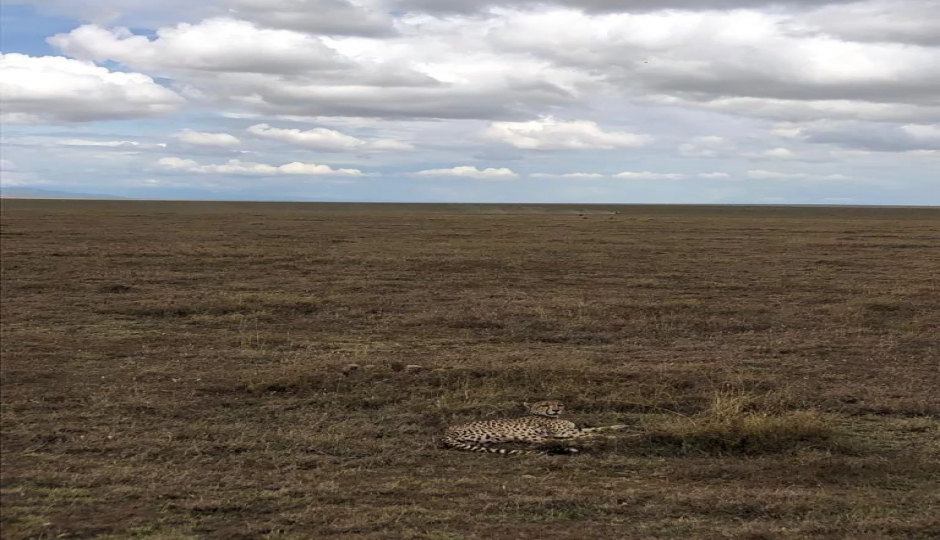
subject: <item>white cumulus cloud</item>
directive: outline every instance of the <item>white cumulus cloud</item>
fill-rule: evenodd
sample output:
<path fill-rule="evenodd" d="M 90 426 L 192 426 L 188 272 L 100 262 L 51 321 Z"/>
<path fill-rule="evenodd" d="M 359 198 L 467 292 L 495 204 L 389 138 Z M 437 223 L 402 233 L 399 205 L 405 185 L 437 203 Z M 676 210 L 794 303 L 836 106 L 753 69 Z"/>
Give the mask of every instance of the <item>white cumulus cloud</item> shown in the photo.
<path fill-rule="evenodd" d="M 521 149 L 549 150 L 554 149 L 608 149 L 641 147 L 652 141 L 649 135 L 612 131 L 604 131 L 594 121 L 558 121 L 551 118 L 544 118 L 539 120 L 524 122 L 493 122 L 483 135 L 486 139 L 502 142 Z"/>
<path fill-rule="evenodd" d="M 154 40 L 121 27 L 108 29 L 95 25 L 84 25 L 68 33 L 55 35 L 47 40 L 54 46 L 75 58 L 98 61 L 113 60 L 134 68 L 172 72 L 181 70 L 267 74 L 280 73 L 300 73 L 312 70 L 337 69 L 349 63 L 324 44 L 321 38 L 293 31 L 259 28 L 250 22 L 224 18 L 206 20 L 196 24 L 182 23 L 176 26 L 158 29 Z"/>
<path fill-rule="evenodd" d="M 753 179 L 806 180 L 846 180 L 850 178 L 840 174 L 831 174 L 827 175 L 804 173 L 790 173 L 762 170 L 748 170 L 746 174 L 748 178 Z"/>
<path fill-rule="evenodd" d="M 796 155 L 792 150 L 781 147 L 769 149 L 762 152 L 754 154 L 745 154 L 749 157 L 779 159 L 791 159 L 796 157 Z"/>
<path fill-rule="evenodd" d="M 201 132 L 186 128 L 172 136 L 183 143 L 201 146 L 218 147 L 227 148 L 239 145 L 241 142 L 238 138 L 230 134 L 222 132 Z"/>
<path fill-rule="evenodd" d="M 699 107 L 731 111 L 737 108 L 744 114 L 801 118 L 808 113 L 800 102 L 815 102 L 816 113 L 849 114 L 849 110 L 895 117 L 904 114 L 902 105 L 930 106 L 935 103 L 935 89 L 940 83 L 940 57 L 935 49 L 888 42 L 852 42 L 800 27 L 801 17 L 753 10 L 662 11 L 640 14 L 618 13 L 594 13 L 560 9 L 507 12 L 490 33 L 494 42 L 514 52 L 522 52 L 579 70 L 595 70 L 617 90 L 629 95 L 661 96 L 660 103 L 668 100 L 685 107 Z"/>
<path fill-rule="evenodd" d="M 695 174 L 675 173 L 658 173 L 646 171 L 638 172 L 627 171 L 611 175 L 596 173 L 577 172 L 575 173 L 534 173 L 528 176 L 535 178 L 583 179 L 596 179 L 613 178 L 647 180 L 680 180 L 694 177 L 710 179 L 721 179 L 730 178 L 729 173 L 719 172 L 699 173 Z"/>
<path fill-rule="evenodd" d="M 364 176 L 363 171 L 356 169 L 336 169 L 324 164 L 293 162 L 277 166 L 268 164 L 242 161 L 234 159 L 222 164 L 200 164 L 194 160 L 175 157 L 167 157 L 157 160 L 157 166 L 168 170 L 207 174 L 273 176 L 282 175 L 337 176 Z"/>
<path fill-rule="evenodd" d="M 166 143 L 142 143 L 137 141 L 119 140 L 121 141 L 107 140 L 66 139 L 57 141 L 54 143 L 60 146 L 79 147 L 102 148 L 109 148 L 119 150 L 127 150 L 131 151 L 146 150 L 158 150 L 166 147 Z"/>
<path fill-rule="evenodd" d="M 735 144 L 727 138 L 718 136 L 702 136 L 694 139 L 690 142 L 682 144 L 678 148 L 679 154 L 685 157 L 718 157 L 735 148 Z"/>
<path fill-rule="evenodd" d="M 901 127 L 902 130 L 916 139 L 927 140 L 940 140 L 940 125 L 937 124 L 927 125 L 910 124 Z"/>
<path fill-rule="evenodd" d="M 625 171 L 614 175 L 615 178 L 647 180 L 678 180 L 688 178 L 690 175 L 679 173 L 658 173 L 646 171 L 638 172 Z"/>
<path fill-rule="evenodd" d="M 323 128 L 315 128 L 307 130 L 274 128 L 266 124 L 259 124 L 248 127 L 248 132 L 259 137 L 286 142 L 298 146 L 311 149 L 325 151 L 398 151 L 415 149 L 412 145 L 404 142 L 387 139 L 379 139 L 365 140 L 334 130 Z"/>
<path fill-rule="evenodd" d="M 60 57 L 34 57 L 14 53 L 0 54 L 0 92 L 3 98 L 3 121 L 9 123 L 24 123 L 31 124 L 79 122 L 147 117 L 163 115 L 177 110 L 185 101 L 178 94 L 158 84 L 148 76 L 138 73 L 114 72 L 87 62 Z"/>
<path fill-rule="evenodd" d="M 518 174 L 507 168 L 486 168 L 481 170 L 471 166 L 456 166 L 456 167 L 444 169 L 434 169 L 424 170 L 414 173 L 415 176 L 430 177 L 450 177 L 467 178 L 485 180 L 494 180 L 513 179 L 518 178 Z"/>
<path fill-rule="evenodd" d="M 607 176 L 603 174 L 597 173 L 573 172 L 575 173 L 535 173 L 528 175 L 533 178 L 551 178 L 574 179 L 597 179 L 606 178 Z"/>

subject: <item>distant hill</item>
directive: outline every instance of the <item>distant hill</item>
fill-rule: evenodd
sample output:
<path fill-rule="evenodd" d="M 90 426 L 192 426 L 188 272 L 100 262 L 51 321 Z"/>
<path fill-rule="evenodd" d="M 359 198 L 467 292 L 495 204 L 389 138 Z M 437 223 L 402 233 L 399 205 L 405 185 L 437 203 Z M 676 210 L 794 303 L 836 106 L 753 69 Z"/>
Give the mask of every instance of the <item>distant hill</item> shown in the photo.
<path fill-rule="evenodd" d="M 98 194 L 79 193 L 23 187 L 4 187 L 0 189 L 0 198 L 26 198 L 43 199 L 47 198 L 52 199 L 122 199 L 122 197 Z"/>

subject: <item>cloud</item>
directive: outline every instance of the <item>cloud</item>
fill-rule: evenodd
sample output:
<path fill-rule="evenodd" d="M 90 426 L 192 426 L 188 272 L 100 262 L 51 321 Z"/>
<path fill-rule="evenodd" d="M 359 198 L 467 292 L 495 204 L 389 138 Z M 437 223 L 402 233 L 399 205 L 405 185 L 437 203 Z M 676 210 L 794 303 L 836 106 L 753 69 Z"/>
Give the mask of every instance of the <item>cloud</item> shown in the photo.
<path fill-rule="evenodd" d="M 327 165 L 297 162 L 293 162 L 277 166 L 268 164 L 249 162 L 233 159 L 223 164 L 216 164 L 202 165 L 193 160 L 174 157 L 166 157 L 158 160 L 156 165 L 166 170 L 207 174 L 242 175 L 274 176 L 279 175 L 332 176 L 364 176 L 363 171 L 356 169 L 334 169 Z"/>
<path fill-rule="evenodd" d="M 710 179 L 719 179 L 730 178 L 729 174 L 722 172 L 698 173 L 694 174 L 680 173 L 659 173 L 647 171 L 638 172 L 626 171 L 610 175 L 595 173 L 578 172 L 574 173 L 535 173 L 528 175 L 533 178 L 585 179 L 603 179 L 607 178 L 620 179 L 645 180 L 681 180 L 696 177 Z"/>
<path fill-rule="evenodd" d="M 161 149 L 167 146 L 165 143 L 150 144 L 124 140 L 119 141 L 99 140 L 71 139 L 57 141 L 56 144 L 63 146 L 84 147 L 93 147 L 97 148 L 101 147 L 128 150 L 138 150 Z"/>
<path fill-rule="evenodd" d="M 0 140 L 0 144 L 8 146 L 17 146 L 23 148 L 65 147 L 74 150 L 87 150 L 94 155 L 99 157 L 106 154 L 96 153 L 100 150 L 112 150 L 119 154 L 132 154 L 146 151 L 157 152 L 164 150 L 169 146 L 165 143 L 155 143 L 130 140 L 86 139 L 78 138 L 65 138 L 45 136 L 25 136 L 23 137 L 6 137 Z M 69 158 L 74 158 L 77 154 L 69 153 Z M 57 155 L 63 155 L 60 148 Z"/>
<path fill-rule="evenodd" d="M 569 173 L 535 173 L 528 175 L 533 178 L 585 179 L 603 179 L 607 178 L 622 179 L 649 180 L 681 180 L 695 177 L 709 179 L 721 179 L 730 178 L 729 174 L 722 172 L 699 173 L 695 174 L 677 173 L 658 173 L 646 171 L 640 172 L 635 172 L 627 171 L 611 175 L 607 175 L 598 173 L 587 173 L 583 172 Z"/>
<path fill-rule="evenodd" d="M 34 144 L 6 143 L 4 156 L 50 180 L 122 182 L 132 177 L 198 185 L 239 184 L 223 174 L 247 175 L 241 184 L 269 185 L 250 176 L 289 175 L 293 160 L 319 162 L 319 152 L 342 152 L 342 166 L 386 172 L 396 183 L 383 182 L 375 196 L 426 197 L 451 195 L 467 199 L 591 197 L 704 200 L 782 195 L 793 202 L 846 186 L 822 181 L 843 175 L 868 186 L 876 173 L 897 188 L 871 197 L 907 197 L 916 189 L 929 188 L 938 151 L 940 48 L 933 22 L 940 7 L 934 0 L 873 0 L 818 2 L 807 0 L 466 0 L 208 0 L 204 2 L 124 0 L 10 0 L 35 4 L 38 11 L 60 10 L 92 22 L 49 40 L 70 58 L 57 59 L 95 71 L 100 82 L 89 88 L 29 81 L 28 99 L 45 100 L 29 109 L 10 106 L 4 89 L 4 121 L 65 123 L 83 120 L 152 117 L 187 109 L 172 122 L 85 126 L 64 134 L 31 127 L 5 128 L 7 140 L 33 138 Z M 132 84 L 118 85 L 127 95 L 119 100 L 96 87 L 133 75 L 167 99 L 136 100 Z M 431 182 L 430 178 L 525 178 L 517 183 Z M 147 165 L 164 155 L 192 161 L 148 170 Z M 323 195 L 360 198 L 365 190 Z"/>
<path fill-rule="evenodd" d="M 764 116 L 801 117 L 810 114 L 801 103 L 811 102 L 816 119 L 828 112 L 838 115 L 865 113 L 897 116 L 904 113 L 893 108 L 910 110 L 935 105 L 935 89 L 940 83 L 940 56 L 935 49 L 891 43 L 863 43 L 843 41 L 825 34 L 798 33 L 786 26 L 790 22 L 796 25 L 800 18 L 775 13 L 739 10 L 725 11 L 668 11 L 640 14 L 590 14 L 566 9 L 505 13 L 493 24 L 490 41 L 514 53 L 526 53 L 576 70 L 596 70 L 613 90 L 628 96 L 648 96 L 658 103 Z"/>
<path fill-rule="evenodd" d="M 577 102 L 587 92 L 608 92 L 657 104 L 783 119 L 858 117 L 876 120 L 913 120 L 940 116 L 933 91 L 940 83 L 940 57 L 934 49 L 883 42 L 849 42 L 799 27 L 799 16 L 743 10 L 717 11 L 712 4 L 699 4 L 705 11 L 661 11 L 626 13 L 548 8 L 527 2 L 519 11 L 497 10 L 485 16 L 428 17 L 417 14 L 397 15 L 398 34 L 367 38 L 335 36 L 329 38 L 298 31 L 264 27 L 263 17 L 305 12 L 328 18 L 308 6 L 381 13 L 371 2 L 351 4 L 338 0 L 233 0 L 226 4 L 253 21 L 219 18 L 159 28 L 154 38 L 88 24 L 49 41 L 77 59 L 107 60 L 177 78 L 189 94 L 212 102 L 221 97 L 271 114 L 510 119 L 534 116 L 550 107 Z M 640 144 L 601 143 L 601 149 Z M 283 21 L 300 21 L 299 16 L 285 15 Z M 751 51 L 743 61 L 740 50 Z M 686 1 L 675 6 L 695 7 Z"/>
<path fill-rule="evenodd" d="M 518 178 L 518 174 L 507 168 L 486 168 L 481 170 L 471 166 L 458 166 L 448 169 L 436 169 L 424 170 L 414 173 L 413 176 L 432 177 L 449 177 L 468 178 L 482 180 L 502 180 Z"/>
<path fill-rule="evenodd" d="M 839 4 L 852 2 L 857 0 L 642 0 L 632 0 L 628 2 L 621 0 L 397 0 L 396 4 L 404 8 L 435 13 L 470 13 L 488 10 L 494 8 L 523 8 L 546 4 L 573 8 L 590 12 L 643 12 L 663 10 L 710 10 L 751 8 L 770 5 L 797 6 L 808 6 L 813 7 L 824 4 Z"/>
<path fill-rule="evenodd" d="M 291 31 L 259 28 L 249 22 L 223 18 L 206 20 L 196 24 L 184 23 L 158 30 L 153 40 L 120 27 L 109 30 L 95 25 L 84 25 L 66 34 L 58 34 L 48 39 L 49 43 L 75 58 L 96 61 L 112 60 L 137 69 L 157 70 L 172 72 L 181 70 L 269 74 L 278 73 L 299 73 L 348 67 L 348 63 L 322 42 L 321 38 Z"/>
<path fill-rule="evenodd" d="M 178 21 L 182 18 L 199 18 L 210 15 L 211 9 L 204 9 L 212 4 L 213 0 L 198 3 L 191 0 L 163 0 L 156 2 L 149 0 L 7 0 L 4 4 L 20 4 L 33 5 L 38 13 L 103 24 L 119 20 L 132 22 L 134 27 L 147 28 L 169 21 Z"/>
<path fill-rule="evenodd" d="M 58 144 L 65 146 L 84 146 L 95 147 L 124 148 L 133 148 L 140 145 L 139 143 L 132 141 L 98 141 L 74 139 L 60 141 Z"/>
<path fill-rule="evenodd" d="M 251 19 L 266 6 L 277 15 L 271 15 L 271 26 L 285 25 L 293 29 L 328 34 L 348 27 L 350 35 L 374 35 L 370 29 L 374 26 L 382 26 L 390 13 L 429 13 L 434 15 L 473 14 L 499 9 L 529 9 L 549 5 L 572 8 L 589 12 L 627 12 L 638 13 L 662 10 L 714 10 L 760 8 L 766 6 L 793 8 L 846 4 L 858 0 L 632 0 L 628 2 L 621 0 L 272 0 L 206 0 L 198 3 L 187 0 L 164 0 L 160 2 L 149 0 L 7 0 L 14 4 L 32 4 L 56 14 L 97 22 L 109 22 L 120 19 L 130 20 L 140 27 L 172 17 L 192 19 L 220 13 L 235 13 L 241 18 Z M 316 21 L 314 14 L 322 11 L 325 21 Z M 342 21 L 341 18 L 359 18 L 365 21 Z"/>
<path fill-rule="evenodd" d="M 407 143 L 388 139 L 381 139 L 365 140 L 333 130 L 324 128 L 316 128 L 308 130 L 274 128 L 266 124 L 258 124 L 248 127 L 248 132 L 259 137 L 286 142 L 294 145 L 316 150 L 335 152 L 382 151 L 393 151 L 414 150 L 413 146 Z"/>
<path fill-rule="evenodd" d="M 786 148 L 780 147 L 769 149 L 762 152 L 753 154 L 745 154 L 749 157 L 779 159 L 791 159 L 796 157 L 796 154 L 792 151 Z"/>
<path fill-rule="evenodd" d="M 184 143 L 193 145 L 215 147 L 230 148 L 238 145 L 242 142 L 238 138 L 230 134 L 226 133 L 199 132 L 187 128 L 173 135 L 174 138 Z"/>
<path fill-rule="evenodd" d="M 392 36 L 396 33 L 393 20 L 388 14 L 388 10 L 377 5 L 359 4 L 343 0 L 228 0 L 226 3 L 239 18 L 253 21 L 264 26 L 325 35 L 350 35 L 374 37 Z"/>
<path fill-rule="evenodd" d="M 774 125 L 770 131 L 774 136 L 787 139 L 801 139 L 803 127 L 797 123 L 786 122 L 782 122 Z"/>
<path fill-rule="evenodd" d="M 808 121 L 820 119 L 856 119 L 877 122 L 927 122 L 940 120 L 940 105 L 922 105 L 911 103 L 878 103 L 853 100 L 793 100 L 739 97 L 702 100 L 676 96 L 660 95 L 649 95 L 645 100 L 658 105 L 693 109 L 697 108 L 727 114 L 785 121 Z"/>
<path fill-rule="evenodd" d="M 27 185 L 40 184 L 44 183 L 41 179 L 37 178 L 33 173 L 21 170 L 20 166 L 12 160 L 8 159 L 0 159 L 0 186 L 8 187 L 23 186 Z"/>
<path fill-rule="evenodd" d="M 761 170 L 748 170 L 746 174 L 749 179 L 778 179 L 783 180 L 787 179 L 802 180 L 847 180 L 849 177 L 839 174 L 822 175 L 805 173 L 789 173 Z"/>
<path fill-rule="evenodd" d="M 680 173 L 656 173 L 647 171 L 639 172 L 634 172 L 626 171 L 614 175 L 614 178 L 647 180 L 672 180 L 685 179 L 689 177 L 689 175 Z"/>
<path fill-rule="evenodd" d="M 279 28 L 326 35 L 384 36 L 395 35 L 394 20 L 388 13 L 393 6 L 384 1 L 356 0 L 205 0 L 198 2 L 187 0 L 163 0 L 156 2 L 149 0 L 7 0 L 12 3 L 33 4 L 47 12 L 99 24 L 112 24 L 117 23 L 136 28 L 152 28 L 168 22 L 191 21 L 214 17 L 227 16 L 249 21 L 268 28 Z"/>
<path fill-rule="evenodd" d="M 135 69 L 146 69 L 177 80 L 193 101 L 216 104 L 223 99 L 265 114 L 313 116 L 353 116 L 395 118 L 516 118 L 533 115 L 543 107 L 572 101 L 578 86 L 593 76 L 555 67 L 524 57 L 511 58 L 487 48 L 477 36 L 462 42 L 453 35 L 418 32 L 390 43 L 380 39 L 318 37 L 297 31 L 264 29 L 250 22 L 222 18 L 158 29 L 155 40 L 123 28 L 105 29 L 91 24 L 49 39 L 50 43 L 76 58 L 99 61 L 114 61 Z"/>
<path fill-rule="evenodd" d="M 692 140 L 692 142 L 681 144 L 678 149 L 681 156 L 688 157 L 718 157 L 735 148 L 735 144 L 726 138 L 718 136 L 701 136 Z"/>
<path fill-rule="evenodd" d="M 263 111 L 278 114 L 379 117 L 392 119 L 423 118 L 461 119 L 517 117 L 534 112 L 547 105 L 568 101 L 568 97 L 562 92 L 546 83 L 528 84 L 495 82 L 490 86 L 482 84 L 473 85 L 441 84 L 430 87 L 350 85 L 325 85 L 319 82 L 294 81 L 281 85 L 262 83 L 255 87 L 259 100 L 257 104 Z"/>
<path fill-rule="evenodd" d="M 493 122 L 483 135 L 487 139 L 505 143 L 520 149 L 541 150 L 566 149 L 609 149 L 642 147 L 651 141 L 651 136 L 624 132 L 605 132 L 594 121 L 558 121 L 551 118 L 544 118 L 539 120 L 524 122 Z"/>
<path fill-rule="evenodd" d="M 0 171 L 0 186 L 7 187 L 11 187 L 28 186 L 45 183 L 30 173 L 25 173 L 17 171 Z"/>
<path fill-rule="evenodd" d="M 937 22 L 940 18 L 940 4 L 933 0 L 876 0 L 865 2 L 856 2 L 841 6 L 823 6 L 800 17 L 798 24 L 794 24 L 794 31 L 799 31 L 831 35 L 848 41 L 905 43 L 926 46 L 940 46 L 940 34 L 937 30 Z"/>
<path fill-rule="evenodd" d="M 842 149 L 861 150 L 875 152 L 905 152 L 917 150 L 940 150 L 940 126 L 933 124 L 886 125 L 881 123 L 849 121 L 847 122 L 820 122 L 810 123 L 799 128 L 799 138 L 805 143 L 835 145 Z"/>
<path fill-rule="evenodd" d="M 113 72 L 86 62 L 59 57 L 34 57 L 14 53 L 0 54 L 0 93 L 4 99 L 3 122 L 33 124 L 83 122 L 160 116 L 177 110 L 185 101 L 172 91 L 156 83 L 148 76 L 138 73 Z"/>
<path fill-rule="evenodd" d="M 573 179 L 598 179 L 607 178 L 607 175 L 595 173 L 574 172 L 576 173 L 535 173 L 528 175 L 532 178 L 550 178 Z"/>
<path fill-rule="evenodd" d="M 940 142 L 940 125 L 926 125 L 910 124 L 901 127 L 901 130 L 918 140 L 928 140 Z"/>
<path fill-rule="evenodd" d="M 141 187 L 146 188 L 181 188 L 204 187 L 206 186 L 192 182 L 182 181 L 176 181 L 169 179 L 142 178 L 140 179 L 131 179 L 124 182 L 124 185 Z"/>

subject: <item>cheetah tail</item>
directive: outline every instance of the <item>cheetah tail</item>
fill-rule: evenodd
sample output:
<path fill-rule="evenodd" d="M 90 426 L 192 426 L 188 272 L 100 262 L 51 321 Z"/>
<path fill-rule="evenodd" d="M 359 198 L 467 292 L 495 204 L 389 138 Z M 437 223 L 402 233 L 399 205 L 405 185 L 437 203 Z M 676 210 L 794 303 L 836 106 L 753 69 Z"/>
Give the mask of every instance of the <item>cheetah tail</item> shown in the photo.
<path fill-rule="evenodd" d="M 455 449 L 465 451 L 502 454 L 507 455 L 513 455 L 532 454 L 532 451 L 524 450 L 499 448 L 482 445 L 476 445 L 465 443 L 445 440 L 443 442 L 444 446 Z"/>

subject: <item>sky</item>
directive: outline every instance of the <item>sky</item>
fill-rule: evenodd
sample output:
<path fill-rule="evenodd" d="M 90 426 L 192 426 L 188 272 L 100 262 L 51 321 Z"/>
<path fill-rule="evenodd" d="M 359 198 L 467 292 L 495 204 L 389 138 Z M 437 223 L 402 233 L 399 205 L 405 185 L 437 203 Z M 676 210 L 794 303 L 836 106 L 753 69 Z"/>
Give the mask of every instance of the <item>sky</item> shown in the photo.
<path fill-rule="evenodd" d="M 141 198 L 411 202 L 631 203 L 940 205 L 940 0 L 238 0 L 5 0 L 1 14 L 0 96 L 2 100 L 2 188 L 29 188 Z"/>

